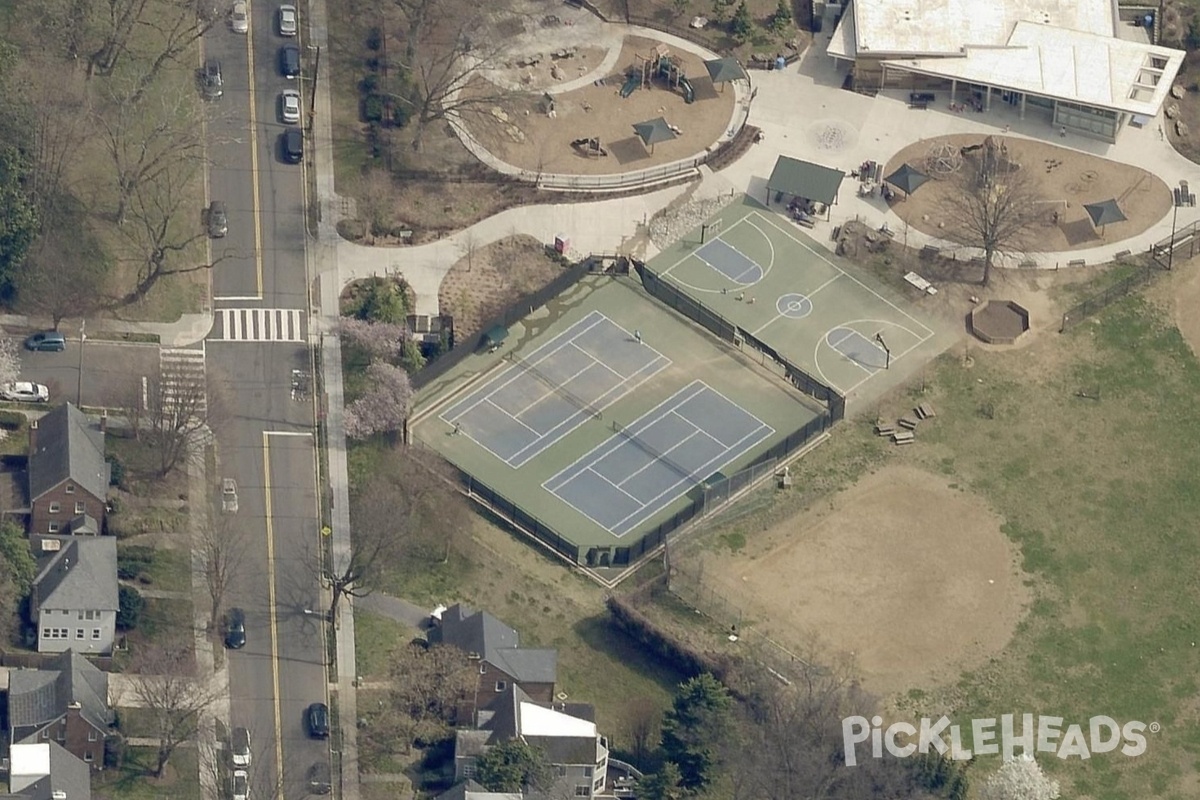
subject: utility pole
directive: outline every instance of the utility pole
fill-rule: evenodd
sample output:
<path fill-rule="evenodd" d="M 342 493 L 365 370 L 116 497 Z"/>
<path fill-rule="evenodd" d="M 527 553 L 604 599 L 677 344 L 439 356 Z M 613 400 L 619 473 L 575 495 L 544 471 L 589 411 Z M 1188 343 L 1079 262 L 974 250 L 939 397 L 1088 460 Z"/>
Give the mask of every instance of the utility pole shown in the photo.
<path fill-rule="evenodd" d="M 317 86 L 319 78 L 319 73 L 321 53 L 321 46 L 315 46 L 315 55 L 314 68 L 310 98 L 310 107 L 308 116 L 310 132 L 314 123 Z"/>
<path fill-rule="evenodd" d="M 79 359 L 77 389 L 77 406 L 82 407 L 82 394 L 83 366 L 84 360 L 83 358 L 84 344 L 86 340 L 86 320 L 81 320 L 80 327 L 80 336 Z"/>

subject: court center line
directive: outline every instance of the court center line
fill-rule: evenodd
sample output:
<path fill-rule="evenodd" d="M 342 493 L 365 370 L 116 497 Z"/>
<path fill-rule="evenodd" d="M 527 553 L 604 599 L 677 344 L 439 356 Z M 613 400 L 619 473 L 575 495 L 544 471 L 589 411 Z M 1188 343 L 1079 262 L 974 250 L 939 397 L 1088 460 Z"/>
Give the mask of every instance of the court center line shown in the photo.
<path fill-rule="evenodd" d="M 556 499 L 572 509 L 585 518 L 591 521 L 603 530 L 607 532 L 615 538 L 622 538 L 625 534 L 620 534 L 615 532 L 609 527 L 595 518 L 572 502 L 552 491 Z M 582 474 L 581 472 L 563 484 L 569 483 Z M 602 476 L 596 476 L 612 485 L 609 481 Z M 630 498 L 635 502 L 641 502 L 634 498 Z M 583 471 L 586 472 L 591 469 L 589 467 Z M 619 487 L 614 487 L 623 492 Z"/>
<path fill-rule="evenodd" d="M 678 474 L 684 469 L 688 470 L 685 477 L 695 480 L 695 476 L 690 468 L 686 468 L 681 464 L 677 466 L 669 455 L 690 440 L 697 434 L 698 430 L 694 426 L 692 432 L 666 450 L 660 452 L 657 447 L 648 452 L 649 445 L 640 445 L 636 442 L 628 439 L 623 443 L 651 456 L 651 461 L 640 469 L 630 474 L 623 480 L 621 485 L 636 478 L 647 469 L 662 462 L 672 473 Z"/>
<path fill-rule="evenodd" d="M 765 217 L 761 212 L 752 210 L 751 214 L 755 215 L 790 239 L 803 249 L 813 254 L 819 259 L 852 281 L 900 314 L 915 323 L 931 335 L 935 335 L 934 331 L 911 315 L 852 275 L 843 270 L 817 250 L 800 239 L 794 236 L 769 218 Z"/>
<path fill-rule="evenodd" d="M 493 399 L 489 397 L 485 402 L 501 413 L 507 416 L 515 422 L 536 436 L 542 436 L 540 431 L 525 423 L 517 416 L 513 415 L 505 409 L 495 403 Z M 545 397 L 544 395 L 538 402 Z"/>

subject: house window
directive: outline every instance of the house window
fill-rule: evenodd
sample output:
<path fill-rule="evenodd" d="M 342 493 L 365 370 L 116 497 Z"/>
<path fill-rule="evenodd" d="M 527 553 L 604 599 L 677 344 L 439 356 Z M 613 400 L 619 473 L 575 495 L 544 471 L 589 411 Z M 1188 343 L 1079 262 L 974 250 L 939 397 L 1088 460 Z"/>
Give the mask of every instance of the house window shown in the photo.
<path fill-rule="evenodd" d="M 58 502 L 51 502 L 48 509 L 49 513 L 59 513 L 61 510 L 61 504 Z"/>
<path fill-rule="evenodd" d="M 42 638 L 46 638 L 48 639 L 52 637 L 52 629 L 48 628 L 42 628 Z"/>
<path fill-rule="evenodd" d="M 463 766 L 463 777 L 467 779 L 471 779 L 475 777 L 476 773 L 476 766 L 473 760 L 472 762 L 468 763 Z"/>
<path fill-rule="evenodd" d="M 41 738 L 44 739 L 49 739 L 49 733 L 48 729 L 44 729 L 41 733 Z"/>
<path fill-rule="evenodd" d="M 48 523 L 48 532 L 52 534 L 59 532 L 60 527 L 59 523 L 53 522 Z"/>
<path fill-rule="evenodd" d="M 98 735 L 95 730 L 91 730 L 88 734 L 88 742 L 94 742 L 98 740 Z"/>
<path fill-rule="evenodd" d="M 479 669 L 480 674 L 486 674 L 487 672 L 487 664 L 485 663 L 481 663 Z"/>
<path fill-rule="evenodd" d="M 585 777 L 592 777 L 593 773 L 593 768 L 590 766 L 586 766 L 583 773 Z"/>
<path fill-rule="evenodd" d="M 567 774 L 567 769 L 566 765 L 556 765 L 557 775 L 560 777 L 565 777 Z"/>
<path fill-rule="evenodd" d="M 98 618 L 98 612 L 94 610 L 89 610 L 85 612 L 86 616 L 84 618 L 88 620 L 93 620 Z"/>
<path fill-rule="evenodd" d="M 86 506 L 84 502 L 80 501 L 76 501 L 74 507 L 74 513 L 78 515 L 79 514 L 84 514 L 86 511 Z"/>
<path fill-rule="evenodd" d="M 92 640 L 99 640 L 101 637 L 101 629 L 92 629 Z"/>
<path fill-rule="evenodd" d="M 505 691 L 506 687 L 506 681 L 497 681 L 495 685 L 495 691 L 499 693 Z"/>
<path fill-rule="evenodd" d="M 586 784 L 582 785 L 576 785 L 574 793 L 576 797 L 589 797 L 591 794 L 591 786 Z"/>
<path fill-rule="evenodd" d="M 75 484 L 69 483 L 65 485 L 65 493 L 69 494 L 73 494 L 75 490 Z"/>
<path fill-rule="evenodd" d="M 77 614 L 77 618 L 78 620 L 82 620 L 86 617 L 84 617 L 85 612 L 83 611 L 78 611 Z"/>
<path fill-rule="evenodd" d="M 85 638 L 84 629 L 76 629 L 75 633 L 75 637 L 77 640 L 81 640 Z"/>
<path fill-rule="evenodd" d="M 87 762 L 93 762 L 93 751 L 89 750 L 85 752 L 84 760 Z"/>

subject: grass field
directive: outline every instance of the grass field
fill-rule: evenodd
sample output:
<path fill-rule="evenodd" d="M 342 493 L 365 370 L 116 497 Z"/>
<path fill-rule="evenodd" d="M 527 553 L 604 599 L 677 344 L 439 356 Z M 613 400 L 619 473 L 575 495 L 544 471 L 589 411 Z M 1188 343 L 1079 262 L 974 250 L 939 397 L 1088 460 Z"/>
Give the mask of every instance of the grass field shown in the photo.
<path fill-rule="evenodd" d="M 1110 800 L 1152 797 L 1176 800 L 1197 796 L 1200 738 L 1196 674 L 1200 585 L 1193 576 L 1200 548 L 1194 522 L 1200 515 L 1200 413 L 1194 400 L 1200 385 L 1200 364 L 1162 309 L 1136 296 L 1065 335 L 1047 333 L 1028 348 L 1006 352 L 972 349 L 969 363 L 959 353 L 943 355 L 927 372 L 925 401 L 938 408 L 938 422 L 923 431 L 917 446 L 898 451 L 871 434 L 865 422 L 841 427 L 828 445 L 794 466 L 795 487 L 788 493 L 760 492 L 706 535 L 708 549 L 737 549 L 885 464 L 916 466 L 984 499 L 1004 520 L 1003 531 L 1020 547 L 1023 569 L 1032 576 L 1033 604 L 1002 655 L 947 686 L 917 686 L 891 700 L 898 719 L 950 714 L 961 721 L 1015 712 L 1059 716 L 1084 725 L 1095 714 L 1161 725 L 1161 732 L 1149 734 L 1147 754 L 1134 759 L 1106 753 L 1083 762 L 1043 756 L 1042 765 L 1063 783 L 1063 796 Z M 887 417 L 912 407 L 917 391 L 902 388 L 884 401 L 880 412 Z M 1101 395 L 1099 401 L 1077 397 L 1079 391 Z M 662 609 L 663 619 L 680 619 L 671 609 Z"/>
<path fill-rule="evenodd" d="M 188 746 L 180 747 L 172 756 L 163 779 L 154 779 L 147 774 L 155 764 L 155 747 L 128 747 L 123 767 L 118 770 L 108 770 L 95 774 L 92 783 L 92 796 L 98 800 L 157 800 L 169 796 L 175 800 L 200 800 L 199 769 L 196 748 Z"/>

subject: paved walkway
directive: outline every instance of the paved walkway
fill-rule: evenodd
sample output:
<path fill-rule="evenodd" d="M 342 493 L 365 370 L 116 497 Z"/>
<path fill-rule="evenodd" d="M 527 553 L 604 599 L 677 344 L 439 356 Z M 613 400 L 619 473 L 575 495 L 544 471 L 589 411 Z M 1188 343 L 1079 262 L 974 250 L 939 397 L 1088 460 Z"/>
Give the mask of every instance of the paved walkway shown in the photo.
<path fill-rule="evenodd" d="M 358 599 L 356 605 L 365 610 L 407 625 L 421 631 L 426 625 L 429 619 L 430 611 L 400 598 L 377 592 L 372 593 Z"/>

